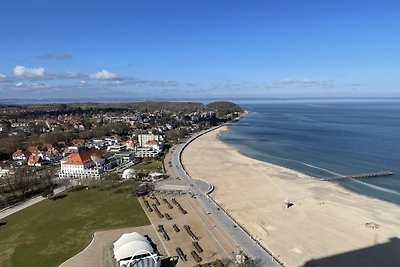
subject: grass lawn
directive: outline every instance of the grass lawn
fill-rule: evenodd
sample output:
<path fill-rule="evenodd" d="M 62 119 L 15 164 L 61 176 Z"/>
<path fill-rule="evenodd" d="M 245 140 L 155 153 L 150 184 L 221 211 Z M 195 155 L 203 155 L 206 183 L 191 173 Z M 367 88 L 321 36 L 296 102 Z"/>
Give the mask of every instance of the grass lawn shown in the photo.
<path fill-rule="evenodd" d="M 57 266 L 83 249 L 89 244 L 95 231 L 100 230 L 139 226 L 149 224 L 148 219 L 136 198 L 122 190 L 101 191 L 93 189 L 65 193 L 66 197 L 55 200 L 46 200 L 5 218 L 0 221 L 0 266 L 4 267 L 11 266 L 35 266 L 46 267 Z"/>
<path fill-rule="evenodd" d="M 152 172 L 162 172 L 162 161 L 161 159 L 151 158 L 144 158 L 143 161 L 138 164 L 135 165 L 134 168 L 139 171 L 147 173 Z"/>

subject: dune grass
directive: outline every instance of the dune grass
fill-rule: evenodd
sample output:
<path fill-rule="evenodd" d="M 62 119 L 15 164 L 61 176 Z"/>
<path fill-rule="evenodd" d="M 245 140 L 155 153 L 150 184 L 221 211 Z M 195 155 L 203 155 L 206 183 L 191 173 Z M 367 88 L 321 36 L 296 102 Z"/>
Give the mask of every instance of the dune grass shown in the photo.
<path fill-rule="evenodd" d="M 149 221 L 137 199 L 130 194 L 120 190 L 102 191 L 94 189 L 74 191 L 67 192 L 56 200 L 46 200 L 5 218 L 0 221 L 0 266 L 36 266 L 45 267 L 57 266 L 83 249 L 89 244 L 95 231 L 109 229 L 147 225 Z"/>

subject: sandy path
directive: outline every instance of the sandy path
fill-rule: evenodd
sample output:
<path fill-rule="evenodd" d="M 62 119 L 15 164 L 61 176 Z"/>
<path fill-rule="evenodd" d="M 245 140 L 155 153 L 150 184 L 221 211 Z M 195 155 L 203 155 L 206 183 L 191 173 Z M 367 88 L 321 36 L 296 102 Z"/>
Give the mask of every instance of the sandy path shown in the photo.
<path fill-rule="evenodd" d="M 361 249 L 388 242 L 390 238 L 400 238 L 400 206 L 356 194 L 344 189 L 333 183 L 319 181 L 313 178 L 295 171 L 249 158 L 242 155 L 234 148 L 227 145 L 217 138 L 221 131 L 228 130 L 225 126 L 202 136 L 191 143 L 183 153 L 183 164 L 192 177 L 200 178 L 211 182 L 216 188 L 212 197 L 218 202 L 241 224 L 248 230 L 288 266 L 300 266 L 312 259 L 317 259 Z M 287 196 L 295 205 L 286 211 L 284 202 Z M 370 222 L 378 223 L 379 228 L 373 229 L 364 225 Z"/>

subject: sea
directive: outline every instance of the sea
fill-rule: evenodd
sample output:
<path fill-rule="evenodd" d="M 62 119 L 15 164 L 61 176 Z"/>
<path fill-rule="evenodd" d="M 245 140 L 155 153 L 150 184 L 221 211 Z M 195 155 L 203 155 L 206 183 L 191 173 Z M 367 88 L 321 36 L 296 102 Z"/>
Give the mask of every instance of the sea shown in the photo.
<path fill-rule="evenodd" d="M 396 173 L 391 176 L 360 179 L 348 179 L 338 182 L 341 186 L 358 193 L 394 203 L 400 204 L 400 100 L 346 100 L 342 99 L 336 100 L 312 100 L 297 99 L 293 100 L 264 100 L 238 101 L 249 114 L 229 126 L 229 130 L 220 137 L 223 141 L 240 149 L 241 153 L 252 158 L 286 167 L 313 176 L 317 179 L 373 172 L 390 171 Z"/>

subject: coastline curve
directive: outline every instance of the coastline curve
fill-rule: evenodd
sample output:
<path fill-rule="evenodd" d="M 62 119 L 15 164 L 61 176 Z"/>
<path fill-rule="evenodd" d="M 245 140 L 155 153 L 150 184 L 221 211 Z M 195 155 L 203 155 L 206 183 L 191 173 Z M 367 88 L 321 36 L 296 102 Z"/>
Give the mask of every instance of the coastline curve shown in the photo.
<path fill-rule="evenodd" d="M 211 201 L 214 205 L 218 207 L 218 210 L 222 211 L 230 220 L 234 222 L 234 228 L 240 229 L 247 237 L 251 239 L 251 243 L 256 245 L 258 247 L 265 253 L 269 256 L 267 260 L 271 260 L 271 263 L 276 266 L 284 266 L 283 262 L 278 259 L 274 254 L 259 242 L 258 242 L 257 238 L 252 235 L 248 230 L 244 228 L 244 226 L 239 223 L 220 205 L 209 195 L 214 191 L 215 188 L 213 184 L 209 182 L 202 179 L 196 178 L 192 178 L 185 168 L 182 161 L 182 156 L 183 152 L 193 141 L 202 136 L 206 134 L 214 131 L 224 126 L 228 126 L 230 124 L 226 123 L 211 128 L 196 134 L 190 137 L 190 139 L 186 141 L 183 145 L 179 147 L 178 156 L 178 162 L 180 167 L 184 172 L 186 177 L 193 180 L 199 180 L 208 184 L 209 184 L 209 190 L 203 192 L 209 201 Z M 238 238 L 232 237 L 238 241 Z M 250 255 L 253 257 L 255 255 Z"/>

